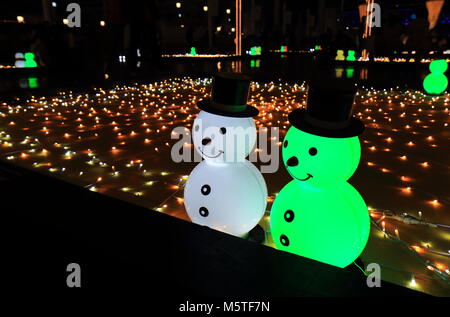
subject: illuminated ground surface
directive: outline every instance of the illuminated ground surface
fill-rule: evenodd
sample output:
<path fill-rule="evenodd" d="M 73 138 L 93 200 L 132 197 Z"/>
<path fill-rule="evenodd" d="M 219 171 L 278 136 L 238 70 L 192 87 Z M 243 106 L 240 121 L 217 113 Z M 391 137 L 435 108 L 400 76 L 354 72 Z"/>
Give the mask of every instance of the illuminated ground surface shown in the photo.
<path fill-rule="evenodd" d="M 177 126 L 190 126 L 198 109 L 194 106 L 198 100 L 208 96 L 209 81 L 184 78 L 143 85 L 126 86 L 107 91 L 98 88 L 94 94 L 73 94 L 67 91 L 54 96 L 36 97 L 10 103 L 0 102 L 0 158 L 53 175 L 102 193 L 113 196 L 187 220 L 184 209 L 182 188 L 188 174 L 197 163 L 174 163 L 170 157 L 171 146 L 179 139 L 171 130 Z M 450 249 L 450 165 L 450 95 L 432 98 L 413 91 L 380 91 L 361 89 L 356 101 L 355 112 L 369 127 L 361 137 L 363 152 L 361 163 L 351 182 L 360 192 L 370 207 L 373 221 L 372 235 L 362 257 L 367 262 L 376 262 L 382 265 L 382 279 L 437 295 L 450 295 Z M 289 126 L 286 114 L 305 103 L 305 88 L 300 84 L 290 85 L 278 83 L 252 85 L 251 102 L 260 109 L 257 127 L 279 127 L 281 139 Z M 275 194 L 291 179 L 282 165 L 275 174 L 264 174 L 270 193 L 268 210 Z M 415 217 L 416 224 L 407 224 L 402 221 L 403 212 Z M 193 151 L 191 144 L 185 144 L 185 150 Z M 273 246 L 269 232 L 266 243 Z M 261 222 L 267 229 L 268 217 Z M 279 146 L 279 139 L 270 139 Z"/>

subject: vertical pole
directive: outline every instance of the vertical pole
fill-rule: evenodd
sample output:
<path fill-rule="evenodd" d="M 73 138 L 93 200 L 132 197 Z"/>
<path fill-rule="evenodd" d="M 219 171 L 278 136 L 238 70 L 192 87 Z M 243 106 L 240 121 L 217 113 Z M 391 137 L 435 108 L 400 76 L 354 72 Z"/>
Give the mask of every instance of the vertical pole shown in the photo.
<path fill-rule="evenodd" d="M 281 19 L 282 17 L 282 31 L 283 39 L 286 33 L 286 23 L 285 19 L 286 11 L 286 3 L 287 2 L 283 1 L 282 8 Z"/>
<path fill-rule="evenodd" d="M 212 23 L 211 2 L 209 1 L 207 1 L 208 9 L 207 13 L 208 25 L 208 41 L 209 49 L 211 50 L 212 48 L 212 31 L 213 33 L 212 27 Z M 211 53 L 213 52 L 209 52 Z"/>
<path fill-rule="evenodd" d="M 366 17 L 365 28 L 363 36 L 363 38 L 368 38 L 371 36 L 372 22 L 370 19 L 372 19 L 372 15 L 374 0 L 366 0 Z M 363 59 L 366 60 L 369 58 L 369 54 L 367 50 L 368 49 L 363 49 L 362 56 Z"/>
<path fill-rule="evenodd" d="M 51 8 L 50 0 L 42 0 L 41 3 L 42 3 L 43 15 L 44 21 L 45 21 L 51 24 L 52 23 L 52 19 Z"/>
<path fill-rule="evenodd" d="M 251 0 L 250 18 L 250 23 L 249 30 L 252 35 L 256 35 L 255 32 L 255 0 Z"/>
<path fill-rule="evenodd" d="M 372 15 L 374 4 L 374 0 L 367 0 L 367 5 L 366 24 L 366 33 L 367 31 L 366 37 L 370 37 L 371 35 L 372 26 L 372 22 L 373 16 Z"/>
<path fill-rule="evenodd" d="M 236 49 L 235 54 L 239 56 L 241 55 L 242 51 L 242 41 L 241 43 L 242 37 L 242 32 L 241 28 L 242 24 L 242 0 L 236 0 L 236 16 L 235 20 L 236 24 L 235 31 L 235 41 Z"/>

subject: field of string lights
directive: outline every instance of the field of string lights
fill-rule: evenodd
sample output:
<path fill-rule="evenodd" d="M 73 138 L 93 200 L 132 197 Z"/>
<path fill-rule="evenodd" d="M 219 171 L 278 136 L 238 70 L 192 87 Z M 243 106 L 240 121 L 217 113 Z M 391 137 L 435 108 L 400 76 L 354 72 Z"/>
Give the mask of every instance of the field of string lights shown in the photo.
<path fill-rule="evenodd" d="M 53 176 L 103 194 L 116 197 L 148 208 L 150 212 L 160 212 L 189 221 L 183 202 L 183 187 L 189 174 L 198 162 L 175 163 L 171 158 L 171 147 L 181 138 L 173 128 L 182 127 L 188 136 L 192 123 L 199 110 L 196 105 L 199 100 L 209 97 L 210 79 L 194 79 L 185 77 L 134 85 L 120 86 L 107 90 L 98 88 L 88 93 L 75 93 L 66 89 L 52 96 L 36 96 L 0 102 L 0 159 Z M 366 124 L 366 131 L 361 135 L 362 155 L 360 165 L 350 182 L 359 191 L 369 207 L 372 222 L 370 239 L 361 257 L 365 263 L 380 263 L 382 270 L 382 278 L 400 285 L 435 295 L 450 295 L 450 164 L 450 94 L 431 97 L 419 91 L 396 89 L 377 90 L 360 86 L 354 105 L 354 114 Z M 252 82 L 249 102 L 260 110 L 255 122 L 259 132 L 273 127 L 279 129 L 279 138 L 269 137 L 267 141 L 280 147 L 285 134 L 290 125 L 286 117 L 292 110 L 305 106 L 307 89 L 303 83 L 287 83 L 278 81 L 262 83 Z M 266 232 L 265 245 L 274 246 L 270 233 L 269 221 L 271 204 L 278 191 L 292 179 L 281 162 L 277 172 L 263 174 L 269 190 L 269 196 L 266 214 L 261 223 Z M 259 145 L 254 150 L 259 156 L 272 147 Z M 190 142 L 183 145 L 186 151 L 195 152 Z M 258 166 L 267 163 L 254 162 Z"/>

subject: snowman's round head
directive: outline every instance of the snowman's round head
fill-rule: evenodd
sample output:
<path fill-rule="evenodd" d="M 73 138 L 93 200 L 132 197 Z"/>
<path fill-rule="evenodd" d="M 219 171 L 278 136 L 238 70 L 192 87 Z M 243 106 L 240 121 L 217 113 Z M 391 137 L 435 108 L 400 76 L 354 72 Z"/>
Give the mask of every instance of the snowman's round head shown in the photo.
<path fill-rule="evenodd" d="M 316 186 L 326 186 L 334 183 L 348 180 L 354 173 L 360 160 L 361 150 L 359 140 L 357 136 L 344 138 L 332 138 L 319 136 L 308 133 L 292 126 L 288 131 L 283 141 L 282 150 L 283 161 L 288 171 L 294 179 Z"/>
<path fill-rule="evenodd" d="M 205 160 L 216 162 L 242 162 L 249 155 L 256 143 L 256 128 L 252 117 L 229 117 L 210 113 L 205 111 L 201 111 L 194 121 L 192 128 L 193 140 L 195 148 Z"/>

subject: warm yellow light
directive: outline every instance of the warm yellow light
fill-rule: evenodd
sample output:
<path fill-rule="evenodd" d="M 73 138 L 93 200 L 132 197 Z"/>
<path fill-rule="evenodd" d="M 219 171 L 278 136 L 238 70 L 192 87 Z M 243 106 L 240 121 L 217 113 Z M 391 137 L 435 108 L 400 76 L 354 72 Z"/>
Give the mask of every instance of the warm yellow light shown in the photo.
<path fill-rule="evenodd" d="M 231 10 L 230 9 L 226 9 L 226 13 L 229 14 L 231 13 Z"/>
<path fill-rule="evenodd" d="M 208 6 L 203 6 L 203 11 L 207 12 L 208 10 Z"/>
<path fill-rule="evenodd" d="M 22 16 L 17 16 L 17 22 L 20 23 L 24 23 L 25 21 L 24 17 Z"/>
<path fill-rule="evenodd" d="M 105 21 L 101 20 L 103 21 L 100 21 L 100 26 L 105 27 L 106 24 Z"/>
<path fill-rule="evenodd" d="M 64 25 L 68 25 L 69 22 L 68 19 L 63 19 L 63 23 Z"/>

